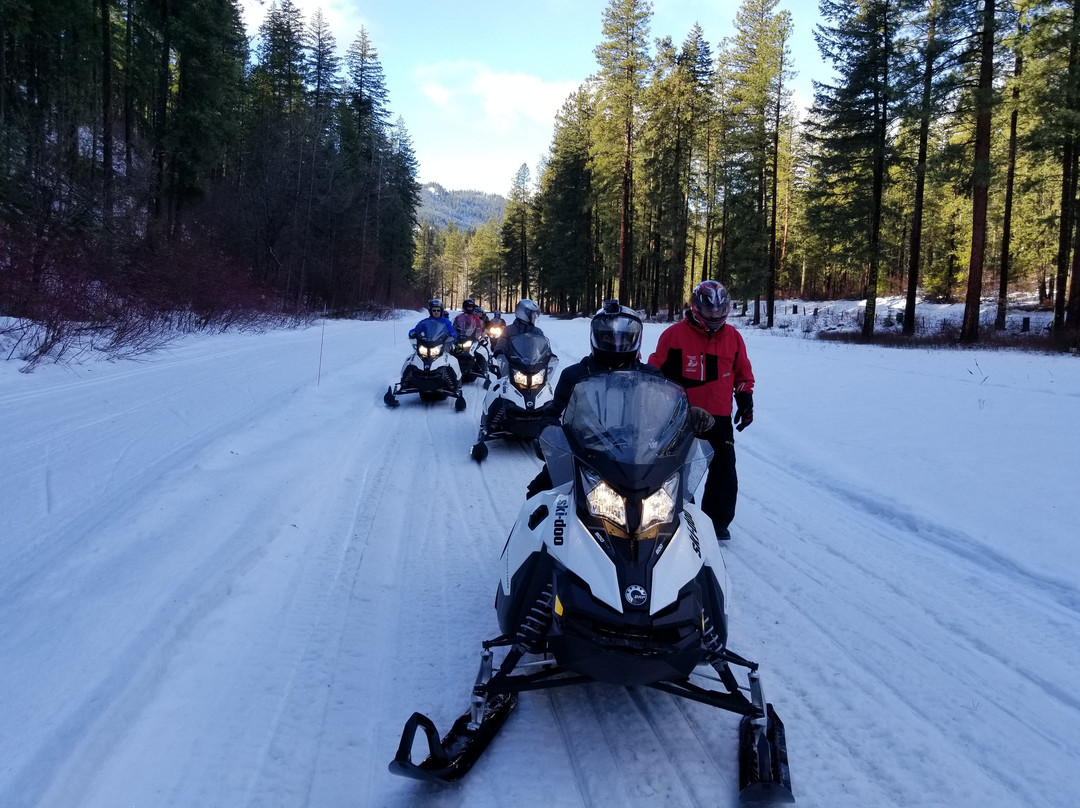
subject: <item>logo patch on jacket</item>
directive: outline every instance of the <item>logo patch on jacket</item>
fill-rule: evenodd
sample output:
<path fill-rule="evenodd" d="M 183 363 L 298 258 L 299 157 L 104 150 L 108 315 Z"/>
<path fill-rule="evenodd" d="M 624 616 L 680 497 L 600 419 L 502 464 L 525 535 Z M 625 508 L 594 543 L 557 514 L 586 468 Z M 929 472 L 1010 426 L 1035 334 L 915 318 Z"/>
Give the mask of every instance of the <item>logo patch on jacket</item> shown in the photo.
<path fill-rule="evenodd" d="M 703 368 L 699 355 L 683 353 L 683 364 L 682 375 L 686 378 L 698 380 L 704 380 L 704 375 Z"/>

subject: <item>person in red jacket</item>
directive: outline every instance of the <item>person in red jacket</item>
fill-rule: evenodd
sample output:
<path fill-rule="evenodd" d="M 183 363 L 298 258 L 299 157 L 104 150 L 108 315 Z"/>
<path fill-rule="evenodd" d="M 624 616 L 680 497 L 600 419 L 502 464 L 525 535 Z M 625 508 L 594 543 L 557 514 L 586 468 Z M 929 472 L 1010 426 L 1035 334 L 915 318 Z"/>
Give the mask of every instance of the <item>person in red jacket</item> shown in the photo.
<path fill-rule="evenodd" d="M 740 432 L 753 421 L 753 399 L 754 377 L 743 338 L 734 327 L 726 323 L 731 303 L 727 290 L 718 281 L 706 280 L 698 284 L 692 295 L 690 309 L 685 319 L 670 326 L 660 336 L 656 350 L 647 361 L 669 378 L 685 387 L 690 405 L 706 410 L 714 419 L 713 425 L 702 437 L 708 440 L 714 451 L 705 484 L 701 508 L 712 520 L 719 540 L 730 539 L 729 525 L 734 518 L 738 487 L 736 469 L 732 413 L 734 397 L 734 428 Z"/>

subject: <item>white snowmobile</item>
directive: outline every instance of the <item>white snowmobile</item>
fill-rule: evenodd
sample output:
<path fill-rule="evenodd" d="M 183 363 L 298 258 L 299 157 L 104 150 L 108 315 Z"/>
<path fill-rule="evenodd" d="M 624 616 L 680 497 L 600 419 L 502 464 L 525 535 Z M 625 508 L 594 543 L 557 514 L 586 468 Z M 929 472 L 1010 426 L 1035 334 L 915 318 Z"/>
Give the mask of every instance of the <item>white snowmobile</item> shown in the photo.
<path fill-rule="evenodd" d="M 436 319 L 425 319 L 418 324 L 411 336 L 414 347 L 412 354 L 407 358 L 402 367 L 400 382 L 394 386 L 389 386 L 384 396 L 384 403 L 390 407 L 400 406 L 396 396 L 416 393 L 423 401 L 439 401 L 451 397 L 456 399 L 455 408 L 458 412 L 466 409 L 466 401 L 461 389 L 461 371 L 458 361 L 451 353 L 453 342 L 446 324 Z"/>
<path fill-rule="evenodd" d="M 508 341 L 507 350 L 494 358 L 499 370 L 495 382 L 488 385 L 478 437 L 469 454 L 480 463 L 489 455 L 486 441 L 494 439 L 535 440 L 553 419 L 545 413 L 544 406 L 553 399 L 551 378 L 558 364 L 558 357 L 552 354 L 548 339 L 540 334 L 528 332 L 513 336 Z"/>
<path fill-rule="evenodd" d="M 454 781 L 468 772 L 513 710 L 521 691 L 589 682 L 647 686 L 740 715 L 740 798 L 756 802 L 793 802 L 784 727 L 763 694 L 757 665 L 728 649 L 725 603 L 726 567 L 709 519 L 691 500 L 712 455 L 706 444 L 693 440 L 685 391 L 660 376 L 630 370 L 590 376 L 577 383 L 560 425 L 547 428 L 540 439 L 554 487 L 526 500 L 502 553 L 503 571 L 494 603 L 502 635 L 485 642 L 470 708 L 441 740 L 432 720 L 417 712 L 406 723 L 395 759 L 389 764 L 392 773 L 423 780 Z M 418 764 L 410 758 L 417 729 L 425 733 L 430 754 Z M 732 667 L 746 669 L 746 684 L 741 684 Z"/>

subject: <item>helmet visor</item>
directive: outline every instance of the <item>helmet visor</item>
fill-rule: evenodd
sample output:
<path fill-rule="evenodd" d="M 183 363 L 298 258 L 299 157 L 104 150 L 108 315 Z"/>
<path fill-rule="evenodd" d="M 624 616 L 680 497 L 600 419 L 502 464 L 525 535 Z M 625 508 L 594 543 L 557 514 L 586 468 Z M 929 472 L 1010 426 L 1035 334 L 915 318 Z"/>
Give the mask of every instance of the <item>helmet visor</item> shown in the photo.
<path fill-rule="evenodd" d="M 711 326 L 718 326 L 723 324 L 727 319 L 730 309 L 730 297 L 724 288 L 714 282 L 702 282 L 697 288 L 693 296 L 693 307 L 695 315 L 705 324 Z"/>
<path fill-rule="evenodd" d="M 594 319 L 592 326 L 593 347 L 599 350 L 618 353 L 637 353 L 640 348 L 643 327 L 641 322 L 630 317 L 597 315 Z"/>

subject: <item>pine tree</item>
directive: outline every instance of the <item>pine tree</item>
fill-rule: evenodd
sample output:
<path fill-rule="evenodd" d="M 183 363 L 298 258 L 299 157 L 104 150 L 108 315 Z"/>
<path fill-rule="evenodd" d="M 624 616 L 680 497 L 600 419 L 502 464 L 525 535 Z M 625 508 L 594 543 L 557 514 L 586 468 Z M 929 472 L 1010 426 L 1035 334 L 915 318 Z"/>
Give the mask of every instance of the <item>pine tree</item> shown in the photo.
<path fill-rule="evenodd" d="M 508 279 L 516 278 L 520 285 L 521 298 L 529 298 L 531 294 L 530 272 L 529 223 L 531 195 L 529 190 L 530 172 L 527 164 L 522 164 L 515 175 L 509 196 L 502 226 L 502 242 Z"/>
<path fill-rule="evenodd" d="M 823 57 L 832 63 L 839 77 L 836 85 L 816 82 L 811 141 L 815 150 L 815 173 L 811 204 L 816 208 L 810 219 L 845 260 L 861 262 L 866 266 L 863 288 L 866 303 L 862 333 L 866 339 L 873 335 L 879 270 L 882 258 L 880 250 L 887 163 L 890 157 L 894 90 L 891 84 L 899 11 L 895 0 L 821 0 L 822 16 L 832 24 L 820 25 L 815 35 Z"/>
<path fill-rule="evenodd" d="M 554 299 L 561 310 L 595 310 L 598 300 L 595 290 L 595 268 L 590 226 L 594 202 L 590 158 L 589 125 L 593 115 L 591 99 L 585 88 L 579 88 L 564 104 L 557 116 L 550 155 L 541 179 L 537 202 L 540 212 L 536 253 L 539 285 Z"/>
<path fill-rule="evenodd" d="M 603 40 L 594 51 L 599 67 L 600 90 L 598 116 L 599 128 L 595 146 L 609 160 L 617 159 L 619 191 L 619 300 L 625 304 L 631 303 L 633 291 L 633 201 L 635 145 L 639 125 L 637 120 L 650 60 L 647 48 L 653 6 L 646 0 L 610 0 L 603 14 Z"/>
<path fill-rule="evenodd" d="M 725 44 L 729 66 L 728 89 L 730 93 L 734 155 L 732 180 L 732 197 L 729 201 L 729 216 L 734 216 L 732 231 L 737 235 L 729 244 L 728 261 L 742 294 L 767 292 L 767 303 L 775 293 L 775 201 L 777 196 L 780 130 L 787 94 L 787 85 L 792 75 L 787 44 L 790 34 L 790 15 L 775 10 L 779 0 L 743 0 L 737 14 L 735 36 Z M 772 308 L 770 301 L 766 308 L 771 324 Z"/>
<path fill-rule="evenodd" d="M 1072 241 L 1077 225 L 1076 197 L 1080 170 L 1080 0 L 1030 0 L 1025 9 L 1030 27 L 1021 44 L 1027 78 L 1022 83 L 1040 120 L 1030 142 L 1033 148 L 1057 158 L 1059 176 L 1057 252 L 1053 280 L 1054 314 L 1052 330 L 1057 339 L 1065 339 L 1066 327 L 1069 332 L 1080 331 L 1080 272 Z M 1071 293 L 1066 293 L 1072 264 Z"/>
<path fill-rule="evenodd" d="M 908 91 L 901 96 L 902 115 L 918 123 L 918 137 L 913 208 L 909 237 L 906 299 L 902 330 L 905 335 L 913 335 L 915 328 L 915 311 L 923 250 L 922 245 L 926 180 L 928 171 L 931 124 L 945 113 L 945 103 L 955 92 L 960 79 L 957 66 L 962 45 L 968 38 L 962 6 L 967 0 L 919 0 L 912 5 L 920 8 L 921 13 L 911 21 L 912 35 L 918 37 L 909 57 L 901 59 L 899 84 Z"/>

